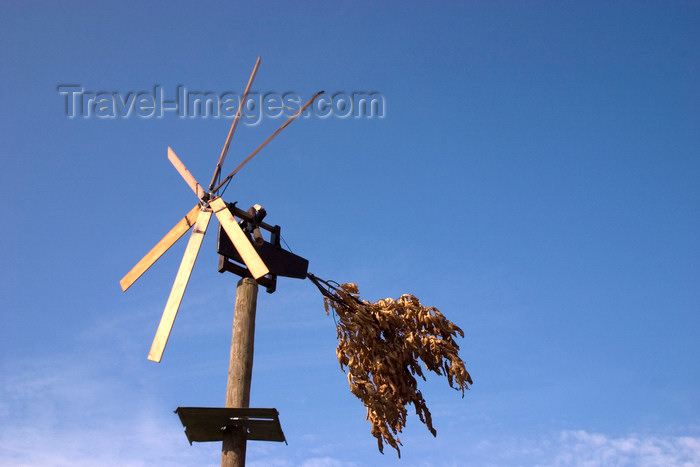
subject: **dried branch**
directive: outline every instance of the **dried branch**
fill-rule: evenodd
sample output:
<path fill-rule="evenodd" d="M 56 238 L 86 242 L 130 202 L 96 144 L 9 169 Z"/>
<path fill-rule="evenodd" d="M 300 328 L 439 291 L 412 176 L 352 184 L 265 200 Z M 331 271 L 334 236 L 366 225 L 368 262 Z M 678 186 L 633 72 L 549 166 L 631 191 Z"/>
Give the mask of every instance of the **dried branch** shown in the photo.
<path fill-rule="evenodd" d="M 383 453 L 383 446 L 385 442 L 396 449 L 400 458 L 400 440 L 396 435 L 405 427 L 407 411 L 406 406 L 412 404 L 419 418 L 432 434 L 436 435 L 430 412 L 422 395 L 417 386 L 416 374 L 425 381 L 424 369 L 446 376 L 450 386 L 463 392 L 473 382 L 458 354 L 459 348 L 454 339 L 457 335 L 464 337 L 463 331 L 447 319 L 436 308 L 423 306 L 415 296 L 406 294 L 395 300 L 389 298 L 372 303 L 360 299 L 357 285 L 349 283 L 344 284 L 330 283 L 310 274 L 309 278 L 319 289 L 324 296 L 324 307 L 327 314 L 332 309 L 337 316 L 337 336 L 339 340 L 337 355 L 342 370 L 347 372 L 351 392 L 363 402 L 367 409 L 367 419 L 372 425 L 371 433 L 377 439 L 379 451 Z"/>

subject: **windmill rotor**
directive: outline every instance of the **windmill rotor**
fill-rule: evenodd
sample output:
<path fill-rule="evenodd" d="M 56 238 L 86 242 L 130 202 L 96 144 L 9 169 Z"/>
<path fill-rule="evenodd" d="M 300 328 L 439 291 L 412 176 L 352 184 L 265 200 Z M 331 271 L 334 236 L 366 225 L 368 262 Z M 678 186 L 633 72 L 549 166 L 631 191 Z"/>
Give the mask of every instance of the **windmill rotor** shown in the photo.
<path fill-rule="evenodd" d="M 305 110 L 321 93 L 315 95 L 230 173 L 224 180 L 220 181 L 221 171 L 245 102 L 260 64 L 258 57 L 233 121 L 210 183 L 206 190 L 194 177 L 169 146 L 167 153 L 168 159 L 198 198 L 198 204 L 165 235 L 119 282 L 124 292 L 139 278 L 178 240 L 188 231 L 192 230 L 148 356 L 149 360 L 160 362 L 191 274 L 209 224 L 212 214 L 216 217 L 236 251 L 247 268 L 247 273 L 257 280 L 261 280 L 271 272 L 256 250 L 251 240 L 238 223 L 228 206 L 218 193 L 232 178 L 247 163 L 266 145 Z M 255 241 L 259 242 L 256 234 Z"/>

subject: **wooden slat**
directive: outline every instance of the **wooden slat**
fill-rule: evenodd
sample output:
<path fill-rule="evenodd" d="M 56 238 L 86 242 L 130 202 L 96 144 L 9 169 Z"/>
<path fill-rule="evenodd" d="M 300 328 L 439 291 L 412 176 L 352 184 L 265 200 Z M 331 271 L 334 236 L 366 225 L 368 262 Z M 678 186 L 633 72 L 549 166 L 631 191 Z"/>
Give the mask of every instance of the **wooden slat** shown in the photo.
<path fill-rule="evenodd" d="M 181 220 L 134 266 L 120 281 L 121 289 L 125 291 L 144 273 L 178 240 L 195 224 L 199 211 L 199 206 L 196 206 Z"/>
<path fill-rule="evenodd" d="M 207 210 L 200 210 L 195 226 L 191 235 L 173 285 L 147 359 L 160 363 L 164 349 L 166 345 L 183 296 L 206 231 L 211 215 L 211 211 Z"/>
<path fill-rule="evenodd" d="M 222 427 L 245 426 L 248 430 L 247 439 L 252 440 L 286 442 L 279 420 L 277 409 L 244 408 L 178 407 L 175 411 L 186 430 L 186 434 L 190 443 L 197 442 L 222 441 L 224 436 Z"/>
<path fill-rule="evenodd" d="M 184 426 L 189 425 L 198 425 L 210 423 L 220 426 L 225 426 L 229 425 L 232 418 L 245 418 L 274 420 L 278 418 L 278 411 L 274 408 L 227 408 L 205 407 L 178 407 L 175 411 L 179 416 Z"/>
<path fill-rule="evenodd" d="M 203 188 L 200 186 L 196 180 L 179 159 L 174 152 L 169 146 L 168 149 L 168 158 L 186 182 L 195 193 L 199 199 L 202 199 L 204 192 Z"/>
<path fill-rule="evenodd" d="M 325 91 L 321 91 L 317 93 L 303 106 L 279 128 L 271 135 L 257 148 L 242 162 L 224 179 L 213 189 L 213 192 L 217 192 L 222 187 L 246 164 L 261 150 L 273 139 L 304 111 L 318 96 Z"/>
<path fill-rule="evenodd" d="M 251 243 L 236 221 L 223 200 L 218 197 L 210 201 L 210 205 L 219 221 L 254 278 L 257 279 L 267 274 L 269 270 L 263 262 Z"/>
<path fill-rule="evenodd" d="M 231 126 L 224 146 L 212 178 L 209 188 L 211 191 L 216 182 L 224 162 L 232 139 L 244 107 L 246 105 L 247 97 L 260 64 L 261 59 L 258 57 L 240 102 L 235 116 Z"/>

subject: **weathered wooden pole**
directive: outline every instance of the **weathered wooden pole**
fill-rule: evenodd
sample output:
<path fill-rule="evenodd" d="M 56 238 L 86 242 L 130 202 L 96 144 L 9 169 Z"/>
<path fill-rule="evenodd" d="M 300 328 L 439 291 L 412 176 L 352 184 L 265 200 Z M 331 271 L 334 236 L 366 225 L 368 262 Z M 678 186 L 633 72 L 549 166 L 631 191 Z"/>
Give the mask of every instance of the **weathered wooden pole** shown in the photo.
<path fill-rule="evenodd" d="M 236 293 L 230 361 L 227 387 L 226 402 L 226 408 L 249 408 L 254 348 L 255 319 L 258 285 L 253 279 L 245 277 L 238 282 Z M 244 467 L 245 461 L 247 438 L 246 427 L 233 427 L 226 430 L 223 438 L 221 467 Z"/>

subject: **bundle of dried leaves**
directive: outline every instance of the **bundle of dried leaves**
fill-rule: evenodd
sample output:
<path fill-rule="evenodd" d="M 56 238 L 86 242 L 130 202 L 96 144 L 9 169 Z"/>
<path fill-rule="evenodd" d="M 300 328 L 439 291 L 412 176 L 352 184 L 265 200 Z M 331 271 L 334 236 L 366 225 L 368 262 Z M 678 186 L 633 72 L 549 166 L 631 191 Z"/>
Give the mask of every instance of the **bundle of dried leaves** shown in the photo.
<path fill-rule="evenodd" d="M 440 375 L 445 375 L 451 387 L 464 392 L 472 382 L 471 378 L 458 354 L 459 348 L 454 339 L 457 335 L 464 336 L 463 331 L 433 307 L 424 307 L 414 295 L 402 295 L 397 301 L 389 298 L 372 303 L 360 299 L 357 284 L 332 284 L 310 274 L 309 277 L 324 295 L 324 305 L 327 315 L 332 308 L 337 316 L 336 322 L 338 339 L 337 356 L 342 370 L 347 372 L 351 392 L 363 402 L 367 409 L 367 418 L 372 425 L 371 434 L 377 438 L 379 451 L 383 453 L 384 442 L 396 449 L 400 458 L 400 439 L 396 436 L 406 424 L 407 406 L 412 403 L 418 416 L 432 434 L 436 435 L 430 412 L 422 395 L 417 386 L 416 374 L 425 380 L 423 367 Z"/>

